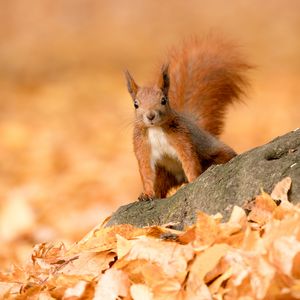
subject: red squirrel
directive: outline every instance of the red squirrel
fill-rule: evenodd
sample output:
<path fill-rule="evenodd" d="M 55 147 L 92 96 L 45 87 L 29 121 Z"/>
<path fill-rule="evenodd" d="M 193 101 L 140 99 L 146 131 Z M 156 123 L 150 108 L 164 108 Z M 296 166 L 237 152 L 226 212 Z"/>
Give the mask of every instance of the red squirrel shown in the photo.
<path fill-rule="evenodd" d="M 140 201 L 156 198 L 164 198 L 170 188 L 193 181 L 205 170 L 213 164 L 221 164 L 227 162 L 236 155 L 234 150 L 222 142 L 218 138 L 223 128 L 226 109 L 228 105 L 238 100 L 247 85 L 247 80 L 245 73 L 250 67 L 242 58 L 234 45 L 221 39 L 213 37 L 208 37 L 202 40 L 195 39 L 186 42 L 179 48 L 170 50 L 154 84 L 146 87 L 138 86 L 128 71 L 125 71 L 128 90 L 132 98 L 135 109 L 135 116 L 133 140 L 134 150 L 138 163 L 144 191 L 139 197 Z"/>

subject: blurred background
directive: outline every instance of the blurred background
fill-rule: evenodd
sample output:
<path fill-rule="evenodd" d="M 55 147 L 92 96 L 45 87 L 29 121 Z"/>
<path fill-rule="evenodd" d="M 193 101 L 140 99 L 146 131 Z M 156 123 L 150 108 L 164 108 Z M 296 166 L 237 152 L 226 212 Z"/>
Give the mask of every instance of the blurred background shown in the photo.
<path fill-rule="evenodd" d="M 137 165 L 132 148 L 132 137 L 133 107 L 125 86 L 122 70 L 126 67 L 131 71 L 139 84 L 151 78 L 152 71 L 167 48 L 192 35 L 202 35 L 212 31 L 222 32 L 224 36 L 237 41 L 242 47 L 245 54 L 256 67 L 250 74 L 252 86 L 244 103 L 231 108 L 228 114 L 226 129 L 222 139 L 236 150 L 241 152 L 264 143 L 299 126 L 300 114 L 300 0 L 288 0 L 201 1 L 197 0 L 181 1 L 174 0 L 154 1 L 35 0 L 26 1 L 2 0 L 0 4 L 0 268 L 6 268 L 12 263 L 22 263 L 28 256 L 34 244 L 46 241 L 61 240 L 68 244 L 77 240 L 108 216 L 119 206 L 134 201 L 141 190 Z"/>

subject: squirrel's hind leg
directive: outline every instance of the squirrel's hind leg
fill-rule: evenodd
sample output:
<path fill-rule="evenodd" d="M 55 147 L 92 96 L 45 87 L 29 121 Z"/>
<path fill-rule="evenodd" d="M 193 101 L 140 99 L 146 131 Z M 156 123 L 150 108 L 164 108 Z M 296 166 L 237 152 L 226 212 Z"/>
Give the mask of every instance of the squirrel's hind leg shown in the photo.
<path fill-rule="evenodd" d="M 233 149 L 226 145 L 223 145 L 227 147 L 221 147 L 223 148 L 219 150 L 212 155 L 213 159 L 213 162 L 216 164 L 222 164 L 227 162 L 237 155 L 237 154 Z"/>
<path fill-rule="evenodd" d="M 168 192 L 172 187 L 177 186 L 181 184 L 172 173 L 168 172 L 164 167 L 160 166 L 156 166 L 155 175 L 155 181 L 154 185 L 155 195 L 158 198 L 164 198 L 166 197 Z"/>

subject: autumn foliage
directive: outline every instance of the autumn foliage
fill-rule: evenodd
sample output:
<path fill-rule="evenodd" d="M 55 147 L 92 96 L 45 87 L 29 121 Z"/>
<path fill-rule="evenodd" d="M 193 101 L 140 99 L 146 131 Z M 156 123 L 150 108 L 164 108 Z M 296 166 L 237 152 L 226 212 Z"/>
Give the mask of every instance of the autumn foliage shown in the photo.
<path fill-rule="evenodd" d="M 169 288 L 169 296 L 187 294 L 196 276 L 194 262 L 212 248 L 226 245 L 230 250 L 255 253 L 254 257 L 267 261 L 276 275 L 264 276 L 271 279 L 272 292 L 288 299 L 296 295 L 298 253 L 293 260 L 287 255 L 293 248 L 285 243 L 284 258 L 269 251 L 276 243 L 264 244 L 268 235 L 271 241 L 280 241 L 282 237 L 294 241 L 292 245 L 298 245 L 298 208 L 276 203 L 253 212 L 251 221 L 244 216 L 238 221 L 221 224 L 218 216 L 212 217 L 199 214 L 198 224 L 181 232 L 174 232 L 170 227 L 137 229 L 127 225 L 108 229 L 99 226 L 82 240 L 82 236 L 120 206 L 132 202 L 141 191 L 138 169 L 132 149 L 132 136 L 133 108 L 127 93 L 122 69 L 127 68 L 134 73 L 140 83 L 148 84 L 145 80 L 155 67 L 155 63 L 169 47 L 194 34 L 201 37 L 212 29 L 221 30 L 225 36 L 240 43 L 247 57 L 257 68 L 251 75 L 251 88 L 244 104 L 229 111 L 223 141 L 240 153 L 264 143 L 299 126 L 300 96 L 300 42 L 300 1 L 221 1 L 171 1 L 37 0 L 23 1 L 0 1 L 0 207 L 0 299 L 49 299 L 53 298 L 90 299 L 104 286 L 120 298 L 138 298 L 135 293 L 142 292 L 163 298 Z M 234 288 L 239 282 L 220 267 L 215 266 L 208 267 L 219 272 L 207 274 L 198 290 L 204 293 L 209 289 L 217 300 L 223 292 L 228 298 L 239 289 L 241 295 L 250 294 L 250 277 L 258 272 L 240 265 L 244 275 L 241 285 Z M 151 244 L 155 250 L 160 244 L 159 252 L 168 263 L 172 257 L 171 246 L 179 249 L 192 248 L 193 257 L 180 260 L 188 262 L 178 269 L 183 272 L 173 276 L 161 261 L 152 262 L 155 254 L 127 262 L 129 255 L 120 256 L 122 245 L 127 243 L 129 249 L 146 253 L 140 245 L 130 248 L 132 243 L 142 242 Z M 289 266 L 287 262 L 293 263 L 292 275 L 282 275 L 279 266 Z M 230 228 L 234 225 L 237 229 L 219 241 L 226 228 Z M 256 286 L 269 281 L 252 279 Z M 211 289 L 222 280 L 218 292 Z M 264 298 L 272 299 L 269 290 Z M 268 262 L 276 256 L 276 263 Z M 148 278 L 154 272 L 153 282 Z M 48 243 L 57 240 L 63 243 Z M 261 219 L 267 221 L 261 226 Z M 202 231 L 204 222 L 207 229 Z M 253 203 L 246 210 L 253 208 Z"/>
<path fill-rule="evenodd" d="M 291 204 L 286 198 L 291 182 L 290 178 L 286 178 L 274 188 L 271 196 L 263 192 L 256 199 L 245 206 L 245 210 L 235 206 L 228 222 L 223 223 L 221 214 L 210 216 L 198 211 L 197 223 L 181 231 L 172 229 L 174 224 L 141 228 L 136 228 L 127 224 L 106 228 L 104 223 L 96 227 L 81 240 L 69 248 L 65 247 L 63 243 L 45 243 L 36 245 L 26 266 L 22 267 L 14 266 L 9 273 L 0 273 L 0 292 L 2 299 L 127 299 L 141 300 L 162 299 L 300 299 L 300 206 Z M 246 211 L 250 212 L 247 216 Z"/>

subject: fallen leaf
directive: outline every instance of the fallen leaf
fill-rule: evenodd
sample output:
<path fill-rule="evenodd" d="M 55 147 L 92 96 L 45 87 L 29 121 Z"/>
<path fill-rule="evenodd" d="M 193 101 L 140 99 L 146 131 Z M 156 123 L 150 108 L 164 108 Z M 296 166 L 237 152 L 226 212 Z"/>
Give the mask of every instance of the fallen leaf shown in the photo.
<path fill-rule="evenodd" d="M 220 276 L 215 279 L 209 286 L 209 289 L 212 295 L 214 295 L 218 293 L 220 293 L 221 285 L 232 276 L 232 269 L 230 268 L 226 268 L 228 269 L 223 272 L 222 272 Z M 222 292 L 224 292 L 223 290 Z"/>
<path fill-rule="evenodd" d="M 245 211 L 240 207 L 235 205 L 233 208 L 233 209 L 228 222 L 226 223 L 235 224 L 240 224 L 242 226 L 246 224 L 247 219 Z"/>
<path fill-rule="evenodd" d="M 228 293 L 228 297 L 237 297 L 240 293 L 238 292 L 242 291 L 242 295 L 255 298 L 253 299 L 263 299 L 266 295 L 270 286 L 275 275 L 275 269 L 263 256 L 256 253 L 247 252 L 239 250 L 231 249 L 225 256 L 225 260 L 229 265 L 232 271 L 232 277 L 228 279 L 228 283 L 227 287 L 231 290 Z"/>
<path fill-rule="evenodd" d="M 141 237 L 130 241 L 131 245 L 131 248 L 127 255 L 123 258 L 127 261 L 140 259 L 144 259 L 148 261 L 157 263 L 163 269 L 167 276 L 173 277 L 176 276 L 180 276 L 181 278 L 181 273 L 186 273 L 187 263 L 193 258 L 194 252 L 192 245 L 181 245 L 174 242 L 168 242 L 160 241 L 156 239 L 145 237 Z"/>
<path fill-rule="evenodd" d="M 198 299 L 205 300 L 211 300 L 213 299 L 211 294 L 206 284 L 202 281 L 197 279 L 196 277 L 192 276 L 187 284 L 185 294 L 185 299 L 190 300 L 200 300 Z"/>
<path fill-rule="evenodd" d="M 291 186 L 292 181 L 291 178 L 292 177 L 285 177 L 285 178 L 280 181 L 280 182 L 276 184 L 270 196 L 271 196 L 271 198 L 275 200 L 288 201 L 288 192 Z"/>
<path fill-rule="evenodd" d="M 143 284 L 132 284 L 130 288 L 130 293 L 133 299 L 134 300 L 152 300 L 153 298 L 153 294 L 150 288 L 147 286 Z"/>
<path fill-rule="evenodd" d="M 129 290 L 130 284 L 127 274 L 120 270 L 114 269 L 109 269 L 102 275 L 95 289 L 95 294 L 93 300 L 116 300 L 120 298 L 118 297 L 125 297 L 129 294 Z"/>
<path fill-rule="evenodd" d="M 64 274 L 73 275 L 87 276 L 87 278 L 91 279 L 94 277 L 98 276 L 105 270 L 109 268 L 109 264 L 114 260 L 116 255 L 111 252 L 103 252 L 97 253 L 83 252 L 77 255 L 74 259 L 67 260 L 69 258 L 64 258 L 65 262 L 63 266 L 60 268 L 60 272 L 63 272 Z"/>
<path fill-rule="evenodd" d="M 216 244 L 208 248 L 201 253 L 197 255 L 191 266 L 190 271 L 189 277 L 193 276 L 197 277 L 199 281 L 204 281 L 206 275 L 214 269 L 217 265 L 220 259 L 229 251 L 230 247 L 226 244 Z M 214 279 L 211 275 L 206 281 L 210 281 Z M 217 276 L 221 274 L 219 274 L 214 275 Z"/>
<path fill-rule="evenodd" d="M 272 218 L 272 214 L 273 212 L 277 207 L 276 203 L 273 200 L 269 195 L 263 192 L 262 194 L 256 197 L 254 206 L 253 207 L 248 216 L 248 219 L 261 225 L 265 224 L 267 222 Z"/>
<path fill-rule="evenodd" d="M 269 253 L 268 253 L 270 261 L 272 262 L 277 269 L 279 271 L 286 275 L 290 276 L 292 275 L 293 261 L 296 255 L 296 254 L 300 253 L 300 241 L 296 240 L 295 236 L 282 236 L 274 240 L 270 248 L 269 249 Z"/>
<path fill-rule="evenodd" d="M 196 224 L 187 230 L 186 232 L 179 236 L 179 241 L 186 244 L 192 242 L 195 248 L 203 249 L 203 245 L 204 247 L 212 245 L 215 241 L 218 235 L 220 230 L 218 226 L 220 220 L 218 217 L 217 219 L 202 212 L 197 212 L 197 220 Z"/>
<path fill-rule="evenodd" d="M 86 286 L 87 286 L 87 282 L 85 281 L 80 281 L 73 287 L 67 288 L 64 294 L 64 299 L 67 299 L 73 297 L 77 297 L 79 298 L 84 294 Z"/>
<path fill-rule="evenodd" d="M 148 229 L 146 228 L 136 228 L 128 224 L 118 225 L 112 227 L 100 228 L 95 230 L 90 234 L 81 241 L 73 246 L 66 254 L 69 255 L 73 255 L 77 253 L 82 251 L 99 252 L 104 251 L 111 250 L 116 248 L 117 240 L 117 235 L 130 239 L 147 233 Z"/>

